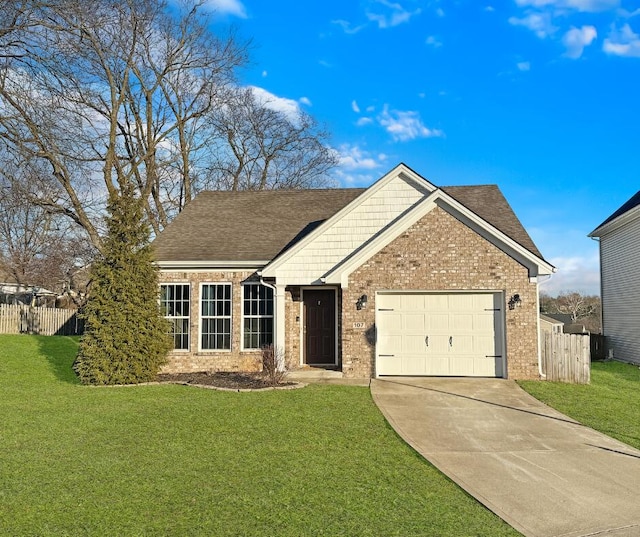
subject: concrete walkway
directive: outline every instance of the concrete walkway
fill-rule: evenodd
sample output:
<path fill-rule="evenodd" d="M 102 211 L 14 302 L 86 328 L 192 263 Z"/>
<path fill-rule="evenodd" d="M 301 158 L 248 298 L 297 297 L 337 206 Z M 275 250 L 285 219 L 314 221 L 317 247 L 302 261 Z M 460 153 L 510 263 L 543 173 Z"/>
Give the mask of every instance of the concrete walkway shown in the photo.
<path fill-rule="evenodd" d="M 535 537 L 621 536 L 640 537 L 640 451 L 583 426 L 531 397 L 512 381 L 498 379 L 392 378 L 372 381 L 371 390 L 375 402 L 398 434 L 435 466 L 470 494 L 526 536 Z"/>

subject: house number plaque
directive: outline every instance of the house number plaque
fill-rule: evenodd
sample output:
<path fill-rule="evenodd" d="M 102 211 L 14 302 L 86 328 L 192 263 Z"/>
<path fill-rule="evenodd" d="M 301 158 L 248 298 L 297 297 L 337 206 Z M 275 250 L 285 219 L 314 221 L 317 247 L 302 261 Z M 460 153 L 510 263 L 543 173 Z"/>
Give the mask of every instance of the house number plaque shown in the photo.
<path fill-rule="evenodd" d="M 356 329 L 361 329 L 365 328 L 365 323 L 363 322 L 354 322 L 353 324 L 353 328 Z"/>

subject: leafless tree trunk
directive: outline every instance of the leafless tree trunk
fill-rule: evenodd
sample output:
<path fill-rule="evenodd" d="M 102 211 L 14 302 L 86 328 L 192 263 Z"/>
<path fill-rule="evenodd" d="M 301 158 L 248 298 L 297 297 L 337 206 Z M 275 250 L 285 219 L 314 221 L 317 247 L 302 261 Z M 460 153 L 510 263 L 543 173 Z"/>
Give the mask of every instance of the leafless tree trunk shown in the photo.
<path fill-rule="evenodd" d="M 119 195 L 126 185 L 133 184 L 143 201 L 148 220 L 156 235 L 203 188 L 261 189 L 268 188 L 301 188 L 327 184 L 327 172 L 335 163 L 335 157 L 327 142 L 328 135 L 305 113 L 289 118 L 268 103 L 258 102 L 251 90 L 238 90 L 234 78 L 235 69 L 246 62 L 246 48 L 231 35 L 220 38 L 211 32 L 202 1 L 166 2 L 155 0 L 33 0 L 0 2 L 0 167 L 8 165 L 38 170 L 38 177 L 30 176 L 29 201 L 52 215 L 63 216 L 81 228 L 98 251 L 102 245 L 104 211 L 108 195 Z"/>

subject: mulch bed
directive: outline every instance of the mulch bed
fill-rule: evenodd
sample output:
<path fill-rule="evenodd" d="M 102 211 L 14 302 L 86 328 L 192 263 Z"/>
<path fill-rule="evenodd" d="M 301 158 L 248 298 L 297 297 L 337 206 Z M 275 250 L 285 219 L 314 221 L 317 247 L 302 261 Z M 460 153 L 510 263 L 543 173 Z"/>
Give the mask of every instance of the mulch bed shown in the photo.
<path fill-rule="evenodd" d="M 194 373 L 159 374 L 157 378 L 158 382 L 175 382 L 187 384 L 200 385 L 230 389 L 261 389 L 273 387 L 272 385 L 262 377 L 257 374 L 230 372 L 198 372 Z M 279 387 L 296 385 L 294 382 L 285 381 L 277 385 Z"/>

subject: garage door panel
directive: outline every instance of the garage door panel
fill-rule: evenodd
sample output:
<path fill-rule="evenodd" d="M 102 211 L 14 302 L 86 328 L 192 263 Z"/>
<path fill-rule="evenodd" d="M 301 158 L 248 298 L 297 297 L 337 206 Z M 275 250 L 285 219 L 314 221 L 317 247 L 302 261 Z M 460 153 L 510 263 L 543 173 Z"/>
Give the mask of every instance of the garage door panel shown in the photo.
<path fill-rule="evenodd" d="M 433 353 L 429 355 L 425 361 L 426 365 L 426 375 L 439 376 L 445 376 L 450 375 L 449 371 L 450 369 L 449 358 L 448 353 Z"/>
<path fill-rule="evenodd" d="M 430 313 L 426 318 L 425 326 L 427 330 L 427 333 L 432 332 L 438 333 L 439 332 L 447 332 L 449 328 L 449 315 L 446 313 Z"/>
<path fill-rule="evenodd" d="M 403 326 L 404 330 L 412 331 L 420 333 L 425 333 L 425 317 L 426 317 L 424 313 L 414 314 L 416 313 L 408 313 L 403 316 L 404 321 Z"/>
<path fill-rule="evenodd" d="M 402 353 L 414 353 L 424 355 L 426 348 L 425 342 L 425 338 L 421 335 L 405 335 L 402 339 Z"/>
<path fill-rule="evenodd" d="M 449 318 L 449 329 L 452 334 L 464 333 L 468 332 L 473 331 L 474 327 L 474 315 L 470 313 L 460 314 L 462 313 L 452 313 Z"/>
<path fill-rule="evenodd" d="M 474 329 L 479 331 L 490 332 L 494 332 L 495 328 L 494 315 L 495 314 L 492 313 L 488 314 L 480 314 L 475 317 L 474 322 Z"/>
<path fill-rule="evenodd" d="M 398 333 L 402 330 L 403 316 L 399 313 L 386 313 L 383 318 L 385 319 L 383 323 L 388 332 L 396 333 L 397 331 Z"/>
<path fill-rule="evenodd" d="M 425 310 L 430 311 L 447 311 L 449 307 L 448 295 L 444 294 L 431 294 L 429 295 L 424 295 L 424 304 Z"/>
<path fill-rule="evenodd" d="M 479 357 L 474 362 L 474 372 L 475 376 L 500 376 L 500 372 L 501 368 L 496 368 L 496 360 L 493 358 Z"/>
<path fill-rule="evenodd" d="M 424 295 L 416 294 L 410 294 L 408 295 L 402 295 L 402 298 L 400 302 L 400 309 L 407 311 L 421 311 L 425 309 L 424 299 Z"/>
<path fill-rule="evenodd" d="M 474 295 L 460 294 L 453 294 L 449 295 L 445 295 L 449 297 L 448 304 L 449 310 L 456 311 L 468 311 L 474 309 Z"/>
<path fill-rule="evenodd" d="M 394 356 L 378 356 L 377 372 L 382 375 L 502 376 L 503 363 L 501 354 L 503 313 L 500 309 L 502 295 L 498 293 L 398 293 L 378 296 L 376 300 L 378 307 L 378 336 L 377 353 Z"/>
<path fill-rule="evenodd" d="M 403 375 L 424 375 L 428 374 L 426 368 L 426 362 L 422 354 L 406 354 L 402 359 L 402 367 Z"/>

